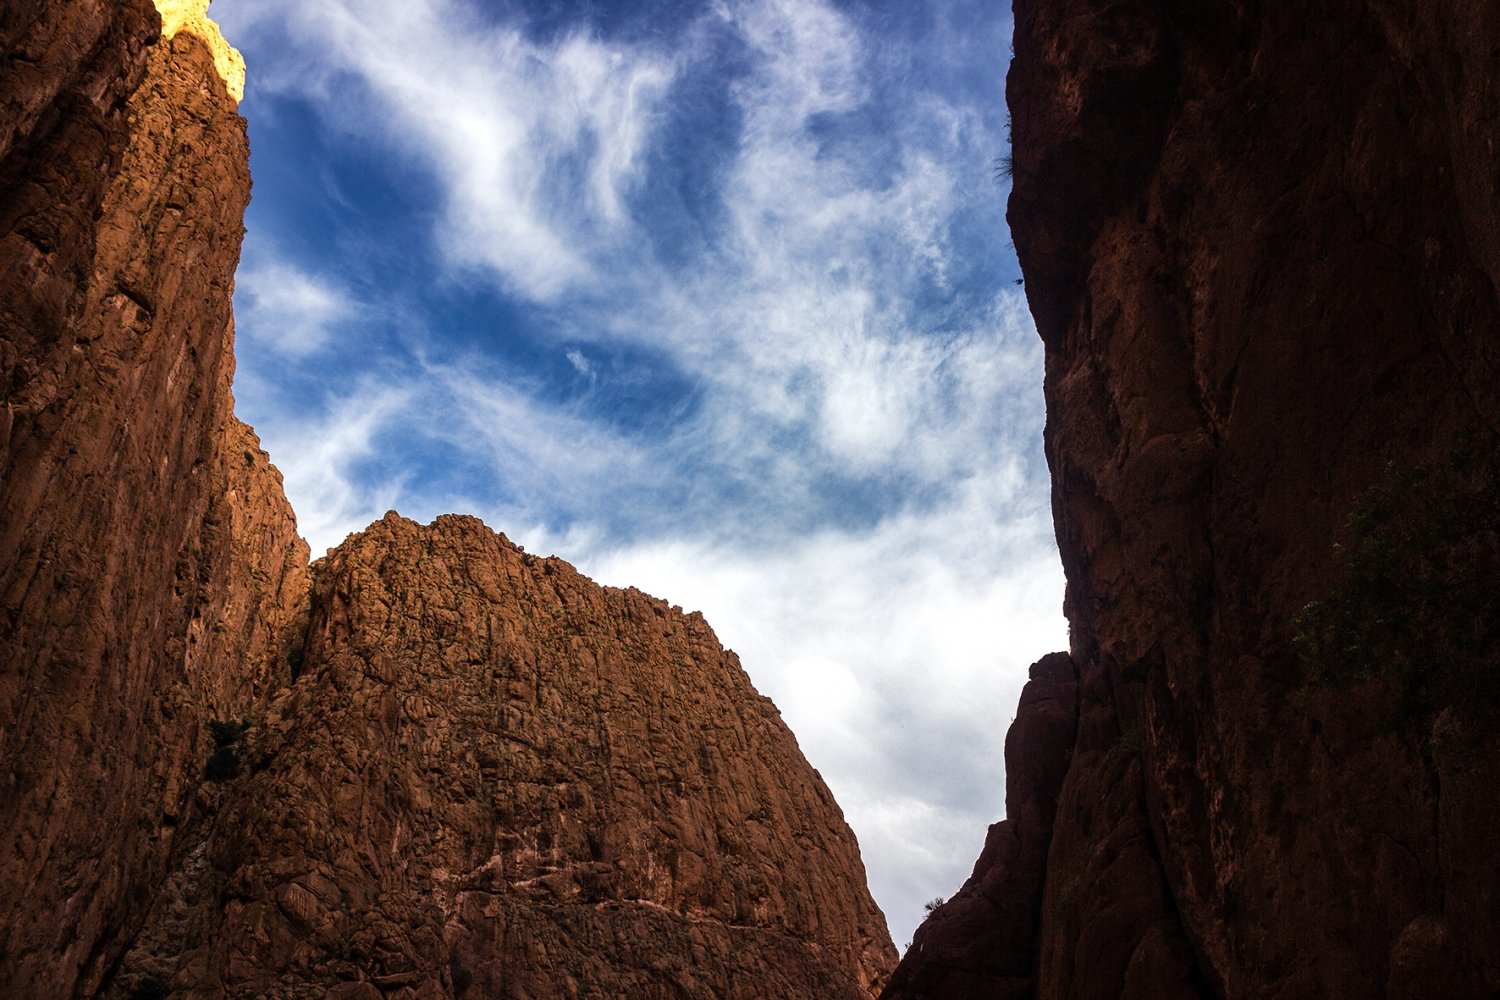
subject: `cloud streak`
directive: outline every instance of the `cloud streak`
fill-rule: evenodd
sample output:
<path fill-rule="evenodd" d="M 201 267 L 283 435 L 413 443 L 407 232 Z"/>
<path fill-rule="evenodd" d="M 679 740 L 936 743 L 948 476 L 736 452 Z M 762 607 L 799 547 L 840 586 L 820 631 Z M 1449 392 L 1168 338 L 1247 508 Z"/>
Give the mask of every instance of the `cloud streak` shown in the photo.
<path fill-rule="evenodd" d="M 247 112 L 258 157 L 297 157 L 296 142 L 328 145 L 318 184 L 341 192 L 340 218 L 400 211 L 417 220 L 396 252 L 331 241 L 330 256 L 294 269 L 288 247 L 312 240 L 281 215 L 252 230 L 239 288 L 242 408 L 264 435 L 316 552 L 393 506 L 422 519 L 453 508 L 472 510 L 532 549 L 554 550 L 607 583 L 635 585 L 703 611 L 782 710 L 849 815 L 898 943 L 907 939 L 925 900 L 958 887 L 1003 802 L 1001 742 L 1029 661 L 1066 643 L 1041 450 L 1040 350 L 1008 259 L 990 164 L 1001 149 L 999 93 L 964 81 L 994 70 L 980 12 L 954 0 L 909 12 L 892 35 L 874 15 L 816 0 L 708 2 L 670 25 L 550 24 L 518 14 L 498 21 L 466 2 L 219 0 L 214 12 L 252 62 Z"/>
<path fill-rule="evenodd" d="M 306 273 L 283 261 L 263 260 L 243 263 L 237 275 L 237 311 L 240 324 L 272 350 L 299 359 L 318 351 L 327 343 L 335 327 L 354 318 L 358 311 L 344 292 L 320 277 Z"/>
<path fill-rule="evenodd" d="M 576 34 L 548 46 L 532 42 L 513 26 L 485 26 L 473 6 L 446 0 L 417 4 L 379 0 L 334 0 L 318 5 L 272 3 L 248 21 L 263 28 L 273 7 L 284 20 L 293 51 L 315 49 L 317 60 L 288 58 L 275 64 L 272 86 L 282 91 L 326 95 L 320 110 L 345 131 L 377 138 L 423 162 L 439 181 L 443 217 L 437 240 L 452 262 L 491 269 L 514 293 L 548 300 L 593 276 L 594 252 L 625 224 L 624 194 L 638 175 L 641 149 L 650 132 L 652 112 L 673 78 L 671 61 L 606 45 Z"/>

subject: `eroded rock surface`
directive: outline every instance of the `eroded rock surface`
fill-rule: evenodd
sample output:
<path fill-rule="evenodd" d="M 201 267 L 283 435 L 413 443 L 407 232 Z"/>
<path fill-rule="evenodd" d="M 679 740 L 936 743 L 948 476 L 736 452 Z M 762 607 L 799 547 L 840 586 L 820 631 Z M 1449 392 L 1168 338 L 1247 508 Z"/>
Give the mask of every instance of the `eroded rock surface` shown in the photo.
<path fill-rule="evenodd" d="M 1500 867 L 1488 845 L 1499 817 L 1500 743 L 1496 723 L 1496 445 L 1500 419 L 1500 163 L 1492 123 L 1500 119 L 1500 9 L 1479 0 L 1395 7 L 1361 0 L 1329 6 L 1020 0 L 1008 93 L 1014 122 L 1013 232 L 1046 354 L 1047 444 L 1081 693 L 1079 724 L 1053 827 L 1031 989 L 1040 997 L 1471 997 L 1500 995 Z M 890 996 L 990 996 L 957 988 Z"/>
<path fill-rule="evenodd" d="M 208 55 L 190 39 L 150 48 L 159 23 L 149 2 L 8 4 L 0 22 L 7 59 L 0 76 L 0 464 L 0 913 L 0 967 L 9 997 L 89 995 L 138 924 L 169 858 L 203 772 L 209 720 L 237 716 L 288 679 L 286 652 L 306 586 L 306 554 L 275 473 L 251 431 L 233 417 L 230 291 L 249 190 L 243 126 L 215 80 Z"/>
<path fill-rule="evenodd" d="M 561 560 L 527 555 L 471 517 L 447 516 L 424 528 L 391 514 L 317 563 L 304 673 L 248 736 L 247 776 L 227 789 L 202 849 L 164 899 L 121 979 L 158 977 L 186 996 L 313 996 L 337 985 L 340 996 L 485 997 L 868 997 L 878 990 L 895 959 L 882 916 L 868 895 L 856 844 L 823 782 L 805 761 L 773 705 L 755 692 L 733 654 L 723 651 L 703 619 L 636 591 L 598 587 Z"/>

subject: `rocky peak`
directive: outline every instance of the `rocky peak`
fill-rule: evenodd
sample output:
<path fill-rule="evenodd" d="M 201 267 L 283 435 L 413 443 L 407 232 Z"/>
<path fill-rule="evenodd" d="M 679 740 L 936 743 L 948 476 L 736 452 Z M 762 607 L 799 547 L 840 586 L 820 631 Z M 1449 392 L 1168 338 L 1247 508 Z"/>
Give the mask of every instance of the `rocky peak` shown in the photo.
<path fill-rule="evenodd" d="M 471 517 L 445 516 L 425 528 L 392 513 L 315 564 L 308 638 L 299 679 L 248 730 L 244 778 L 227 787 L 182 879 L 162 896 L 121 982 L 160 976 L 192 994 L 221 988 L 233 995 L 294 996 L 297 984 L 347 984 L 406 985 L 420 996 L 567 996 L 580 989 L 609 996 L 868 997 L 877 992 L 895 956 L 881 915 L 867 894 L 856 844 L 823 782 L 802 759 L 791 733 L 701 618 L 636 591 L 598 587 L 560 559 L 530 556 Z"/>

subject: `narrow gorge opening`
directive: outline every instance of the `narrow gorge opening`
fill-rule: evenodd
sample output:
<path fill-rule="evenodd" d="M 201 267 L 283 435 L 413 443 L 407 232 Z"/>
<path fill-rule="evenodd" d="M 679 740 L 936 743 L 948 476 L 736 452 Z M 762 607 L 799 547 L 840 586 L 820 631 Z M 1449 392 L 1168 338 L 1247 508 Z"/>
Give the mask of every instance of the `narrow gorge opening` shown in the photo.
<path fill-rule="evenodd" d="M 1041 356 L 1002 216 L 1007 183 L 992 170 L 1008 144 L 1000 87 L 1010 32 L 1008 12 L 984 5 L 687 4 L 669 14 L 626 3 L 565 11 L 524 4 L 502 14 L 479 4 L 341 4 L 322 11 L 215 0 L 214 12 L 252 67 L 245 102 L 256 185 L 237 293 L 238 409 L 266 441 L 316 555 L 392 508 L 423 523 L 447 511 L 474 513 L 532 552 L 559 554 L 602 583 L 640 588 L 703 614 L 786 718 L 858 834 L 874 892 L 901 948 L 932 897 L 949 895 L 967 878 L 986 826 L 1003 815 L 1003 736 L 1032 659 L 1067 645 L 1041 441 Z"/>

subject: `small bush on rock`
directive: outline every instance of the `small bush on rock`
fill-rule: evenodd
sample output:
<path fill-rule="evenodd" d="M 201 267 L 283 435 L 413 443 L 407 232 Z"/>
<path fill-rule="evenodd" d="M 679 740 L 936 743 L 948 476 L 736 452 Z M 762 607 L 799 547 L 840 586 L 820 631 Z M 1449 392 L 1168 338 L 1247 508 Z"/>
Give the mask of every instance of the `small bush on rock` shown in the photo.
<path fill-rule="evenodd" d="M 230 780 L 239 775 L 241 763 L 240 749 L 249 726 L 248 722 L 211 720 L 209 726 L 215 748 L 208 761 L 205 771 L 206 781 L 221 782 Z"/>

